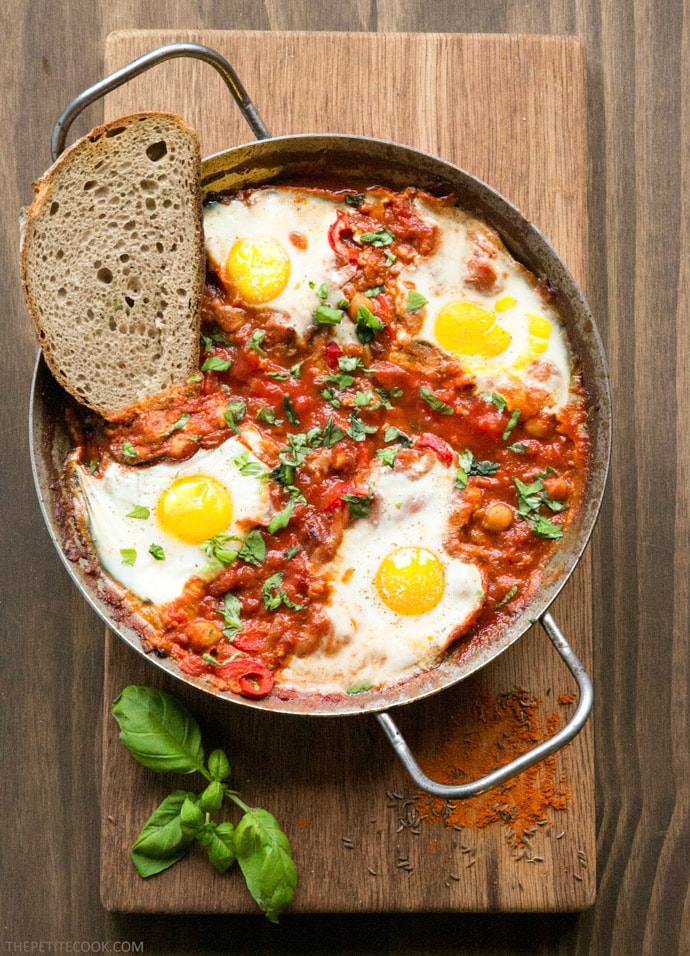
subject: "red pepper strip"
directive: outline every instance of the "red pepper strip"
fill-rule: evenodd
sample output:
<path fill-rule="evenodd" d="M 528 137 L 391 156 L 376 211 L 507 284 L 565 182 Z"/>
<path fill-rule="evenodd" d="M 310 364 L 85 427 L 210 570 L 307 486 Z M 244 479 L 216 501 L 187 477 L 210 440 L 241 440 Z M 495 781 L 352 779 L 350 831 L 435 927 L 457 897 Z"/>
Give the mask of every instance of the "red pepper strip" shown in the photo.
<path fill-rule="evenodd" d="M 452 448 L 440 437 L 432 433 L 423 433 L 415 439 L 415 446 L 422 449 L 426 448 L 434 452 L 444 465 L 448 466 L 452 466 L 454 457 Z"/>
<path fill-rule="evenodd" d="M 353 494 L 355 491 L 355 484 L 350 480 L 345 482 L 339 482 L 334 485 L 327 497 L 324 509 L 327 512 L 333 511 L 338 507 L 343 505 L 342 496 L 345 494 Z"/>
<path fill-rule="evenodd" d="M 357 262 L 361 251 L 358 247 L 348 244 L 353 242 L 353 231 L 352 226 L 346 214 L 339 210 L 337 210 L 336 219 L 329 229 L 328 236 L 329 242 L 333 250 L 339 258 L 352 262 Z"/>
<path fill-rule="evenodd" d="M 238 658 L 216 668 L 215 671 L 216 675 L 227 681 L 233 690 L 237 688 L 242 695 L 251 698 L 261 698 L 270 693 L 274 683 L 274 677 L 272 672 L 260 662 L 247 658 Z"/>
<path fill-rule="evenodd" d="M 326 345 L 324 353 L 326 362 L 330 368 L 335 370 L 338 366 L 338 358 L 342 356 L 344 352 L 340 345 L 334 341 L 329 341 Z"/>

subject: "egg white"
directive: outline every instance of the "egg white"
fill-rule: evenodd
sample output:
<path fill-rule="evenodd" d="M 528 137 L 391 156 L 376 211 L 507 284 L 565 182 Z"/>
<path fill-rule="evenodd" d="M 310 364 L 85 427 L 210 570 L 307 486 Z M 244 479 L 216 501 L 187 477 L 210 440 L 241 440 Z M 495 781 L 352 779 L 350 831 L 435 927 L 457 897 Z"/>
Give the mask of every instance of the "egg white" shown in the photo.
<path fill-rule="evenodd" d="M 485 294 L 465 282 L 466 264 L 475 250 L 472 221 L 463 210 L 455 209 L 432 210 L 427 204 L 417 199 L 418 212 L 433 221 L 439 226 L 439 243 L 428 257 L 420 257 L 399 272 L 398 309 L 404 312 L 410 282 L 427 300 L 423 313 L 423 326 L 416 337 L 433 344 L 445 351 L 444 345 L 436 339 L 435 324 L 441 310 L 447 305 L 458 301 L 474 303 L 496 313 L 496 320 L 511 336 L 510 345 L 496 357 L 457 356 L 477 385 L 479 391 L 500 391 L 501 386 L 519 382 L 528 387 L 546 388 L 550 394 L 549 409 L 561 408 L 568 401 L 572 369 L 572 361 L 565 333 L 559 318 L 521 268 L 503 247 L 496 245 L 496 254 L 492 259 L 500 279 L 498 291 Z M 531 313 L 541 316 L 548 321 L 551 331 L 546 349 L 537 355 L 530 342 L 527 316 Z M 513 298 L 516 303 L 504 311 L 496 311 L 496 304 Z M 489 241 L 489 235 L 483 234 L 482 242 Z"/>
<path fill-rule="evenodd" d="M 335 255 L 328 238 L 329 228 L 335 220 L 339 204 L 327 198 L 295 189 L 264 189 L 253 192 L 247 201 L 236 198 L 227 203 L 213 202 L 204 207 L 205 248 L 208 262 L 220 275 L 232 247 L 238 239 L 271 238 L 279 244 L 290 260 L 290 273 L 286 287 L 274 298 L 262 304 L 261 308 L 283 313 L 286 324 L 295 329 L 301 338 L 314 324 L 314 313 L 323 300 L 317 296 L 317 290 L 325 283 L 328 292 L 326 304 L 337 305 L 342 287 L 350 273 L 346 270 L 336 268 Z M 306 249 L 298 248 L 289 238 L 296 232 L 306 239 Z"/>
<path fill-rule="evenodd" d="M 233 501 L 233 515 L 227 531 L 242 538 L 252 525 L 268 523 L 271 509 L 267 484 L 256 477 L 242 474 L 233 459 L 245 454 L 265 471 L 265 467 L 248 450 L 239 438 L 234 436 L 218 447 L 201 451 L 185 462 L 162 462 L 146 467 L 136 467 L 110 462 L 99 477 L 80 466 L 75 468 L 89 533 L 103 568 L 110 576 L 143 601 L 158 605 L 167 603 L 180 595 L 186 582 L 209 565 L 209 559 L 200 546 L 185 543 L 166 533 L 157 522 L 156 509 L 160 496 L 177 477 L 201 474 L 215 479 L 227 489 Z M 144 520 L 127 516 L 137 504 L 149 509 L 149 517 Z M 121 549 L 136 549 L 136 558 L 133 565 L 124 564 Z M 166 557 L 158 561 L 148 552 L 151 544 L 160 544 Z"/>
<path fill-rule="evenodd" d="M 406 470 L 375 464 L 370 475 L 370 486 L 374 494 L 370 517 L 357 519 L 346 530 L 330 571 L 332 592 L 325 610 L 332 626 L 332 635 L 325 645 L 306 657 L 293 657 L 280 676 L 281 684 L 305 688 L 317 686 L 324 692 L 341 692 L 356 684 L 376 686 L 395 681 L 419 668 L 432 665 L 447 647 L 453 635 L 480 610 L 485 598 L 484 579 L 479 568 L 448 553 L 444 543 L 447 535 L 450 504 L 454 491 L 455 471 L 436 459 L 427 472 L 412 465 Z M 417 546 L 432 552 L 442 563 L 445 574 L 445 591 L 436 607 L 419 615 L 397 614 L 381 598 L 374 583 L 380 564 L 390 553 L 407 546 Z"/>

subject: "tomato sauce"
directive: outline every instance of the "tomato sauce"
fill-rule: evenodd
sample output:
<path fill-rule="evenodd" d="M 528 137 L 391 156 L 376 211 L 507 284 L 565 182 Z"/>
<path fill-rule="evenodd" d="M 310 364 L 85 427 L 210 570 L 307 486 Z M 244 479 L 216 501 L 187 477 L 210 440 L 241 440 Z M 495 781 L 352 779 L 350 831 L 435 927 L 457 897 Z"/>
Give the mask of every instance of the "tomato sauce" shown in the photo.
<path fill-rule="evenodd" d="M 543 410 L 544 394 L 516 386 L 511 394 L 479 395 L 458 360 L 395 337 L 394 301 L 385 293 L 367 296 L 365 304 L 381 325 L 368 341 L 337 343 L 326 326 L 316 327 L 304 343 L 260 309 L 243 308 L 232 291 L 209 272 L 203 303 L 203 345 L 199 372 L 186 386 L 129 410 L 112 423 L 85 417 L 79 427 L 81 461 L 128 463 L 122 448 L 135 449 L 137 467 L 161 460 L 185 460 L 202 448 L 213 448 L 249 425 L 261 435 L 264 462 L 271 471 L 270 494 L 275 513 L 292 506 L 288 523 L 272 531 L 260 529 L 265 551 L 260 561 L 231 560 L 210 583 L 193 578 L 178 599 L 148 615 L 147 641 L 159 652 L 172 656 L 184 673 L 200 675 L 220 689 L 258 698 L 270 692 L 281 667 L 294 654 L 308 654 L 327 638 L 329 585 L 323 568 L 335 555 L 344 530 L 353 519 L 347 502 L 368 497 L 367 474 L 390 428 L 401 432 L 397 459 L 403 463 L 409 448 L 437 456 L 446 466 L 458 462 L 457 494 L 450 514 L 449 553 L 478 562 L 487 572 L 487 595 L 479 618 L 461 639 L 469 642 L 491 633 L 520 611 L 534 591 L 545 560 L 579 508 L 585 488 L 589 454 L 584 397 L 576 386 L 572 401 L 555 414 Z M 415 216 L 407 193 L 337 214 L 328 237 L 339 261 L 356 267 L 348 291 L 351 310 L 365 290 L 387 284 L 386 249 L 357 242 L 360 232 L 388 228 L 395 236 L 395 253 L 403 258 L 432 250 L 437 238 L 428 223 Z M 227 595 L 240 609 L 241 627 L 228 625 Z M 259 348 L 253 335 L 265 332 Z"/>

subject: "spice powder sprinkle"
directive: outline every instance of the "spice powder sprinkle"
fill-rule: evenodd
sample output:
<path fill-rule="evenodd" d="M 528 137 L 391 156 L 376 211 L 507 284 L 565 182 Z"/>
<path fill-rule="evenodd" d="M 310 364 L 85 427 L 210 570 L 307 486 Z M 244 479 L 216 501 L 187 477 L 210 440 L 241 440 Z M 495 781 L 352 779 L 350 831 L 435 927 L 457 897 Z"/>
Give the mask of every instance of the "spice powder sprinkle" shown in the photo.
<path fill-rule="evenodd" d="M 487 691 L 480 692 L 473 710 L 470 728 L 465 717 L 451 718 L 444 741 L 433 754 L 419 754 L 419 761 L 425 772 L 435 781 L 451 784 L 461 784 L 475 780 L 517 757 L 555 732 L 561 723 L 557 712 L 541 717 L 541 700 L 523 688 L 516 688 L 512 692 L 494 697 Z M 417 798 L 418 813 L 429 823 L 440 824 L 452 829 L 479 828 L 502 823 L 507 827 L 509 843 L 515 847 L 526 844 L 528 835 L 537 826 L 543 826 L 549 811 L 566 811 L 572 795 L 554 756 L 549 756 L 492 791 L 464 800 L 448 801 L 419 790 Z"/>

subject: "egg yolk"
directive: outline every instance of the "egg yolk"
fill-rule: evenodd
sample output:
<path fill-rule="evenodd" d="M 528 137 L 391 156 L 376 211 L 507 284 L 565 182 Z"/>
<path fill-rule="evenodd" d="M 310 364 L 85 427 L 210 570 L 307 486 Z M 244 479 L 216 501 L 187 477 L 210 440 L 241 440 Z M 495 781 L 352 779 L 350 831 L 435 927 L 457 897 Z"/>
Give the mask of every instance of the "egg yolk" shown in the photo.
<path fill-rule="evenodd" d="M 223 531 L 227 530 L 233 515 L 233 506 L 230 494 L 222 484 L 213 478 L 198 474 L 177 478 L 160 496 L 156 511 L 157 520 L 161 528 L 168 534 L 185 543 L 192 544 L 199 544 Z"/>
<path fill-rule="evenodd" d="M 476 303 L 460 301 L 449 303 L 440 310 L 435 323 L 435 336 L 441 347 L 454 354 L 471 356 L 494 357 L 503 352 L 511 342 L 511 337 L 507 330 L 497 323 L 494 312 Z"/>
<path fill-rule="evenodd" d="M 226 274 L 247 304 L 260 304 L 268 302 L 277 297 L 285 288 L 290 274 L 290 259 L 280 244 L 270 238 L 247 238 L 237 240 L 232 247 L 226 262 Z"/>
<path fill-rule="evenodd" d="M 410 546 L 397 549 L 384 558 L 378 570 L 375 581 L 377 591 L 384 604 L 396 614 L 411 616 L 424 614 L 437 606 L 443 595 L 445 588 L 445 573 L 442 563 L 435 554 L 424 548 Z"/>
<path fill-rule="evenodd" d="M 525 369 L 530 362 L 547 350 L 551 334 L 551 324 L 545 317 L 537 313 L 527 313 L 528 347 L 514 362 L 512 368 L 518 371 Z"/>

